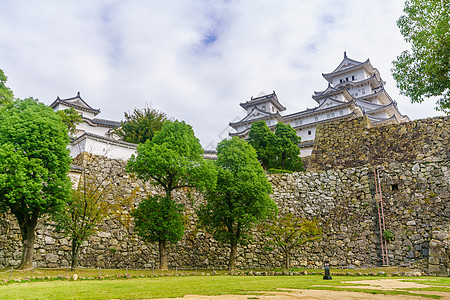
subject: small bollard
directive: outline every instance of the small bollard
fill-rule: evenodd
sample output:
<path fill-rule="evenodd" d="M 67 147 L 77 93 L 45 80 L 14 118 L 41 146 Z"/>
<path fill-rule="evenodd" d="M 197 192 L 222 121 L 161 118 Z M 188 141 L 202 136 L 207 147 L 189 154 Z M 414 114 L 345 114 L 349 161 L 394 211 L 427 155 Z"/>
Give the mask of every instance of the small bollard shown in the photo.
<path fill-rule="evenodd" d="M 332 278 L 330 274 L 330 270 L 329 263 L 328 261 L 324 261 L 324 265 L 325 275 L 323 276 L 323 280 L 331 280 Z"/>

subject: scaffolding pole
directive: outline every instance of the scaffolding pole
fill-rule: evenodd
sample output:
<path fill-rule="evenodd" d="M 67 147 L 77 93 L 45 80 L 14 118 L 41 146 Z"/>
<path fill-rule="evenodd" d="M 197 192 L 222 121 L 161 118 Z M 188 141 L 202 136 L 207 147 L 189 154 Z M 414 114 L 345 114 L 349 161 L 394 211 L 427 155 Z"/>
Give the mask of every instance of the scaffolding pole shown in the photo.
<path fill-rule="evenodd" d="M 376 200 L 378 213 L 378 217 L 380 234 L 381 249 L 383 264 L 385 266 L 389 265 L 388 255 L 387 242 L 383 234 L 386 229 L 385 228 L 383 202 L 382 197 L 380 177 L 378 171 L 375 167 L 373 168 L 375 185 L 376 195 Z"/>

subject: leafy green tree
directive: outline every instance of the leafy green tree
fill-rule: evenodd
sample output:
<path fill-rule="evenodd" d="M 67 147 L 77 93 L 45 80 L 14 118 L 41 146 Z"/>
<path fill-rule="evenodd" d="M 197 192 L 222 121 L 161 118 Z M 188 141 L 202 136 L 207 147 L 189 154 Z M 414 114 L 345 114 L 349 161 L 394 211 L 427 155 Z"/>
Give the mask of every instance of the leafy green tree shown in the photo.
<path fill-rule="evenodd" d="M 124 141 L 137 144 L 144 144 L 147 140 L 151 140 L 157 131 L 161 130 L 163 124 L 167 119 L 166 114 L 156 109 L 146 106 L 142 109 L 134 109 L 133 113 L 125 113 L 125 121 L 121 123 L 121 126 L 115 130 L 115 134 L 116 134 Z"/>
<path fill-rule="evenodd" d="M 93 155 L 85 154 L 81 157 L 77 157 L 77 165 L 82 166 L 83 170 L 79 179 L 72 191 L 71 197 L 66 202 L 60 212 L 56 213 L 53 217 L 55 226 L 57 231 L 68 237 L 71 242 L 71 269 L 74 270 L 78 267 L 79 253 L 82 243 L 86 241 L 90 236 L 98 231 L 99 227 L 107 217 L 109 217 L 119 211 L 124 201 L 118 186 L 114 184 L 112 171 L 108 173 L 101 173 L 94 172 L 93 167 L 100 158 Z"/>
<path fill-rule="evenodd" d="M 71 183 L 68 176 L 71 160 L 67 146 L 69 142 L 69 137 L 65 126 L 57 115 L 52 109 L 32 98 L 24 100 L 17 100 L 0 108 L 0 209 L 11 212 L 16 218 L 19 225 L 23 243 L 22 261 L 17 268 L 32 268 L 36 225 L 42 215 L 54 212 L 60 209 L 69 195 Z"/>
<path fill-rule="evenodd" d="M 275 133 L 272 133 L 264 120 L 252 123 L 249 135 L 248 142 L 256 151 L 258 159 L 265 170 L 270 169 L 279 169 L 293 171 L 300 171 L 304 168 L 300 157 L 300 149 L 298 145 L 302 139 L 296 135 L 296 132 L 289 124 L 277 123 Z"/>
<path fill-rule="evenodd" d="M 450 5 L 448 0 L 406 0 L 404 8 L 404 13 L 397 22 L 399 28 L 406 41 L 411 44 L 411 51 L 405 50 L 393 62 L 393 76 L 401 93 L 410 97 L 412 102 L 422 103 L 426 98 L 435 96 L 440 97 L 436 103 L 436 109 L 448 113 L 450 112 Z"/>
<path fill-rule="evenodd" d="M 0 68 L 0 106 L 5 105 L 13 101 L 14 100 L 14 96 L 12 90 L 6 86 L 7 77 L 6 76 L 2 70 Z"/>
<path fill-rule="evenodd" d="M 269 246 L 270 244 L 269 249 L 273 249 L 270 246 L 276 246 L 283 252 L 285 260 L 284 261 L 284 266 L 287 270 L 290 266 L 290 254 L 292 250 L 303 244 L 320 238 L 322 234 L 322 230 L 318 226 L 318 222 L 315 220 L 309 220 L 297 217 L 290 213 L 289 213 L 281 216 L 274 215 L 269 222 L 264 223 L 261 228 L 267 238 L 266 242 Z"/>
<path fill-rule="evenodd" d="M 71 108 L 67 109 L 57 111 L 57 113 L 61 118 L 62 122 L 67 126 L 69 134 L 72 136 L 76 136 L 76 126 L 82 122 L 82 117 L 75 109 Z"/>
<path fill-rule="evenodd" d="M 275 137 L 272 141 L 268 146 L 268 151 L 270 158 L 270 166 L 271 168 L 288 170 L 293 171 L 302 171 L 303 165 L 300 156 L 300 150 L 299 145 L 301 138 L 297 136 L 296 131 L 289 124 L 277 123 L 275 131 Z"/>
<path fill-rule="evenodd" d="M 255 150 L 244 140 L 235 137 L 230 140 L 223 140 L 217 147 L 217 163 L 218 169 L 217 184 L 215 189 L 209 189 L 206 195 L 206 203 L 202 204 L 197 212 L 201 223 L 207 230 L 213 234 L 216 240 L 230 245 L 230 254 L 228 268 L 231 272 L 236 269 L 237 245 L 247 243 L 251 235 L 252 228 L 264 219 L 270 209 L 275 209 L 276 205 L 269 195 L 273 190 L 257 158 Z"/>
<path fill-rule="evenodd" d="M 149 196 L 149 197 L 141 201 L 137 209 L 133 210 L 132 215 L 134 218 L 136 234 L 147 242 L 158 242 L 160 256 L 160 269 L 167 269 L 167 253 L 166 246 L 166 242 L 175 243 L 181 239 L 184 233 L 183 205 L 175 202 L 167 197 L 158 195 L 154 196 Z"/>
<path fill-rule="evenodd" d="M 199 141 L 195 136 L 191 127 L 184 122 L 176 121 L 165 121 L 161 130 L 155 133 L 153 139 L 147 141 L 143 144 L 139 144 L 137 151 L 137 156 L 132 155 L 127 164 L 127 170 L 136 174 L 139 179 L 149 182 L 163 189 L 167 201 L 173 201 L 172 196 L 172 191 L 177 189 L 188 188 L 197 188 L 200 192 L 215 184 L 216 172 L 212 162 L 204 160 L 202 155 L 203 151 Z M 160 240 L 160 247 L 164 252 L 160 252 L 160 265 L 161 269 L 167 269 L 167 263 L 166 244 L 167 240 Z"/>
<path fill-rule="evenodd" d="M 270 144 L 274 142 L 275 136 L 271 131 L 264 120 L 263 120 L 252 123 L 248 139 L 249 144 L 256 150 L 257 156 L 263 168 L 267 171 L 270 160 L 270 154 L 268 149 Z"/>

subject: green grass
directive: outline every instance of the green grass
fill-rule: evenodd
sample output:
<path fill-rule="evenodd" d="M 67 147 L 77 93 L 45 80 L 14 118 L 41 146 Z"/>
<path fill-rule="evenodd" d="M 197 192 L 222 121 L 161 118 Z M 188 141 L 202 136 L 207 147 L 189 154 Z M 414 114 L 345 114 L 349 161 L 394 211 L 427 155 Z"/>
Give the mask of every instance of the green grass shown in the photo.
<path fill-rule="evenodd" d="M 341 281 L 349 281 L 373 279 L 381 279 L 377 276 L 352 277 L 348 276 L 338 276 L 329 281 L 324 281 L 321 275 L 307 275 L 305 276 L 180 276 L 124 279 L 82 280 L 75 281 L 61 280 L 12 283 L 0 286 L 0 299 L 125 299 L 179 297 L 189 294 L 211 295 L 232 294 L 253 294 L 257 291 L 273 291 L 278 288 L 297 289 L 314 289 L 343 290 L 369 293 L 374 294 L 378 293 L 392 295 L 418 295 L 407 291 L 386 291 L 350 288 L 339 288 L 339 286 L 353 286 Z M 408 278 L 408 281 L 415 281 L 420 283 L 450 286 L 450 278 L 442 278 L 426 277 L 415 280 Z M 442 291 L 440 287 L 430 287 L 429 291 Z M 429 297 L 438 299 L 439 297 L 431 295 L 424 295 Z"/>

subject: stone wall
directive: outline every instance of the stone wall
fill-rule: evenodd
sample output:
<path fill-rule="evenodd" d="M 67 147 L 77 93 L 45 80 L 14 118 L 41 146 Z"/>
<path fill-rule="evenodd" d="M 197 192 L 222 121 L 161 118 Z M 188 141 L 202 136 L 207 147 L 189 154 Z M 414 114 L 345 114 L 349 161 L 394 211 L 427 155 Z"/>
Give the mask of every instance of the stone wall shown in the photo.
<path fill-rule="evenodd" d="M 420 130 L 421 134 L 411 144 L 403 143 L 412 153 L 403 154 L 384 147 L 386 155 L 390 153 L 398 158 L 381 162 L 377 166 L 381 181 L 386 228 L 394 232 L 395 238 L 388 246 L 389 264 L 394 265 L 406 265 L 418 262 L 425 270 L 429 267 L 430 271 L 448 272 L 448 226 L 450 218 L 450 162 L 448 158 L 448 117 L 416 121 L 418 127 L 400 125 L 398 132 L 403 132 L 401 128 L 410 128 L 412 133 L 404 133 L 405 138 Z M 329 156 L 314 157 L 317 171 L 310 171 L 303 173 L 268 175 L 274 191 L 272 196 L 279 206 L 280 213 L 292 212 L 296 215 L 309 218 L 317 218 L 323 230 L 323 235 L 321 239 L 305 245 L 292 252 L 291 266 L 312 267 L 321 267 L 324 259 L 330 260 L 332 266 L 368 266 L 381 265 L 382 261 L 373 169 L 367 162 L 364 166 L 350 167 L 351 159 L 345 158 L 338 144 L 334 150 L 341 157 L 334 169 L 321 170 L 330 164 Z M 85 156 L 83 163 L 93 166 L 93 171 L 111 176 L 121 190 L 124 210 L 120 216 L 112 215 L 83 246 L 80 255 L 80 265 L 87 267 L 118 268 L 150 268 L 157 265 L 158 258 L 157 245 L 143 243 L 133 232 L 133 227 L 129 212 L 146 194 L 158 192 L 155 188 L 136 179 L 125 172 L 125 162 L 99 157 Z M 175 198 L 186 205 L 186 231 L 182 240 L 169 248 L 169 264 L 171 268 L 187 269 L 204 268 L 226 268 L 229 248 L 215 241 L 212 236 L 197 226 L 195 208 L 202 198 L 199 194 L 181 191 L 175 194 Z M 37 230 L 35 264 L 40 267 L 63 267 L 69 264 L 70 245 L 67 239 L 54 231 L 47 221 L 42 221 Z M 254 240 L 248 245 L 240 247 L 237 268 L 268 268 L 281 267 L 284 261 L 279 250 L 268 251 L 260 232 L 256 231 Z M 20 233 L 16 222 L 10 215 L 0 216 L 0 268 L 19 264 L 21 251 Z M 361 135 L 394 134 L 394 129 L 368 128 L 354 120 L 343 124 L 360 126 Z M 364 153 L 350 147 L 345 143 L 342 147 L 351 153 Z M 363 147 L 356 135 L 354 148 Z M 322 136 L 321 144 L 333 144 Z M 379 162 L 376 155 L 371 162 Z M 426 134 L 423 125 L 431 131 Z M 378 149 L 380 157 L 383 146 Z M 332 133 L 330 139 L 337 134 Z"/>
<path fill-rule="evenodd" d="M 374 195 L 373 169 L 365 167 L 314 172 L 274 175 L 268 176 L 274 188 L 273 198 L 278 204 L 281 213 L 290 212 L 303 217 L 317 218 L 323 229 L 323 238 L 293 251 L 291 262 L 293 266 L 320 267 L 324 259 L 330 259 L 332 266 L 346 266 L 381 265 L 381 258 L 377 211 Z M 402 265 L 420 261 L 425 265 L 428 261 L 430 242 L 433 232 L 441 230 L 450 218 L 449 191 L 449 161 L 407 164 L 391 164 L 380 168 L 381 183 L 385 204 L 384 208 L 386 227 L 394 232 L 395 240 L 388 246 L 390 264 Z M 128 220 L 125 213 L 121 218 L 114 216 L 105 221 L 100 231 L 89 239 L 81 249 L 80 264 L 87 267 L 118 268 L 150 268 L 158 263 L 157 245 L 145 245 L 133 233 L 132 223 Z M 225 268 L 229 251 L 227 247 L 217 242 L 207 233 L 198 228 L 194 211 L 196 201 L 202 201 L 198 194 L 188 198 L 179 192 L 176 197 L 187 205 L 186 213 L 188 221 L 186 233 L 182 241 L 170 247 L 169 261 L 172 268 Z M 35 264 L 41 267 L 59 267 L 68 265 L 70 249 L 68 240 L 43 222 L 37 229 Z M 238 268 L 264 268 L 281 267 L 283 261 L 280 252 L 265 250 L 263 238 L 257 233 L 252 243 L 239 249 Z M 20 258 L 20 234 L 16 222 L 11 218 L 3 219 L 0 232 L 0 267 L 18 264 Z M 151 187 L 143 185 L 122 171 L 123 162 L 106 160 L 98 164 L 98 168 L 115 169 L 119 171 L 116 178 L 126 195 L 136 194 L 133 205 L 149 192 L 156 192 Z"/>
<path fill-rule="evenodd" d="M 346 121 L 328 123 L 318 126 L 313 151 L 308 163 L 308 171 L 349 168 L 370 165 L 383 165 L 395 162 L 407 163 L 416 162 L 442 161 L 450 158 L 450 116 L 416 120 L 406 123 L 375 127 L 371 127 L 368 117 L 364 116 L 360 118 Z"/>

